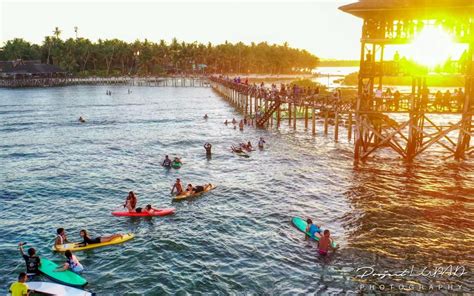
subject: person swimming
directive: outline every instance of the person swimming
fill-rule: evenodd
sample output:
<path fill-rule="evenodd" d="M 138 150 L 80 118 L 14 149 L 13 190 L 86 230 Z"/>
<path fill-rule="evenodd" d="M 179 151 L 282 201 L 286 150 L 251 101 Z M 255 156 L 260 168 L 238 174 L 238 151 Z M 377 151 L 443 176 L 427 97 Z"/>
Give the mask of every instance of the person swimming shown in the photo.
<path fill-rule="evenodd" d="M 175 157 L 173 161 L 173 163 L 180 164 L 182 164 L 182 161 L 179 159 L 181 158 Z"/>
<path fill-rule="evenodd" d="M 86 121 L 81 115 L 78 120 L 80 123 L 85 123 Z"/>
<path fill-rule="evenodd" d="M 233 124 L 236 124 L 237 122 L 235 118 L 233 118 L 232 121 Z"/>
<path fill-rule="evenodd" d="M 226 125 L 228 125 L 228 120 L 226 119 L 224 123 Z"/>
<path fill-rule="evenodd" d="M 204 117 L 204 119 L 208 119 L 209 118 L 207 114 L 205 114 Z"/>

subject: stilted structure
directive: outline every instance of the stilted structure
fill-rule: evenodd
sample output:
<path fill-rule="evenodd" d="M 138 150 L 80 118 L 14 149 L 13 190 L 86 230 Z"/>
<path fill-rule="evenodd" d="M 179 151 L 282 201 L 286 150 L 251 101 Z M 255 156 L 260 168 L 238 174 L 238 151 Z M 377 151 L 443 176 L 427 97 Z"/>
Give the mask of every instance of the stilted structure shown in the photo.
<path fill-rule="evenodd" d="M 363 160 L 379 149 L 389 147 L 403 158 L 410 161 L 436 143 L 448 150 L 449 154 L 457 159 L 464 159 L 473 152 L 470 144 L 473 133 L 473 126 L 472 122 L 474 103 L 474 0 L 433 0 L 429 1 L 417 0 L 361 0 L 358 2 L 340 7 L 341 10 L 363 19 L 357 101 L 354 109 L 356 123 L 354 156 L 356 160 Z M 374 93 L 375 83 L 381 93 L 383 77 L 389 69 L 389 64 L 384 62 L 384 48 L 389 45 L 410 43 L 427 26 L 439 26 L 451 34 L 457 42 L 467 44 L 464 61 L 465 81 L 464 96 L 455 101 L 444 102 L 441 106 L 436 102 L 430 102 L 426 80 L 422 77 L 413 77 L 412 92 L 408 94 L 406 104 L 399 104 L 401 97 L 395 98 L 395 104 L 388 104 L 385 100 Z M 458 118 L 456 122 L 443 126 L 436 122 L 432 114 L 456 114 Z M 392 113 L 406 113 L 406 119 L 391 117 Z"/>

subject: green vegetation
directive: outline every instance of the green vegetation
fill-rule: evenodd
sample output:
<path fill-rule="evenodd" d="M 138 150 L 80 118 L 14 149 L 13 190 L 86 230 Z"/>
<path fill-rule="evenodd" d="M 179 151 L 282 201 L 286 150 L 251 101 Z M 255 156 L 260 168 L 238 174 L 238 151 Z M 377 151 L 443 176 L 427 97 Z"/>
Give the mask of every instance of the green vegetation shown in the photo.
<path fill-rule="evenodd" d="M 318 58 L 305 50 L 290 48 L 286 42 L 282 45 L 263 43 L 246 45 L 240 42 L 235 44 L 227 42 L 218 45 L 180 42 L 174 38 L 169 44 L 162 40 L 158 43 L 151 42 L 147 40 L 128 43 L 117 39 L 92 41 L 85 38 L 70 38 L 64 41 L 60 37 L 61 31 L 55 27 L 54 36 L 45 37 L 42 45 L 32 44 L 22 39 L 15 39 L 7 41 L 0 52 L 0 60 L 13 60 L 17 59 L 32 60 L 40 60 L 44 63 L 54 64 L 79 76 L 98 75 L 102 76 L 117 75 L 151 75 L 164 73 L 181 72 L 234 73 L 256 73 L 275 74 L 308 73 L 318 65 Z"/>

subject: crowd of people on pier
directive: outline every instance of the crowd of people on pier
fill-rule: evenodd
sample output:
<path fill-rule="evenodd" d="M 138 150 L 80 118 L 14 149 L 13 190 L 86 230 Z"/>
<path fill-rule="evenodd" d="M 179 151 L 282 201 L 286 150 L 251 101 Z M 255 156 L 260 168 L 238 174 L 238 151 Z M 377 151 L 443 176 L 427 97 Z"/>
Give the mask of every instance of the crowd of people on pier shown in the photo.
<path fill-rule="evenodd" d="M 448 112 L 461 111 L 463 107 L 465 96 L 462 88 L 456 88 L 453 90 L 447 89 L 443 92 L 439 89 L 432 94 L 427 86 L 423 88 L 414 96 L 415 100 L 411 103 L 412 94 L 403 94 L 396 90 L 393 91 L 389 86 L 384 92 L 380 86 L 374 92 L 369 103 L 374 110 L 383 111 L 396 111 L 409 110 L 412 103 L 414 109 L 432 112 Z M 370 97 L 366 91 L 365 96 Z"/>

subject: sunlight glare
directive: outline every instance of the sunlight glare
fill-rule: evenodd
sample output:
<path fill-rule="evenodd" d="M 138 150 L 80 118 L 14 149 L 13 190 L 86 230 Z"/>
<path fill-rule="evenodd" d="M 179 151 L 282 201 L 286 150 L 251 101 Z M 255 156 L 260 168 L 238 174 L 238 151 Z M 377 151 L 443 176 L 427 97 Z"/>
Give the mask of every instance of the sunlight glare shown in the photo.
<path fill-rule="evenodd" d="M 443 64 L 449 58 L 457 55 L 457 44 L 453 43 L 453 38 L 445 31 L 440 27 L 430 26 L 426 26 L 414 40 L 412 44 L 410 44 L 410 55 L 415 61 L 431 68 L 437 65 Z"/>

